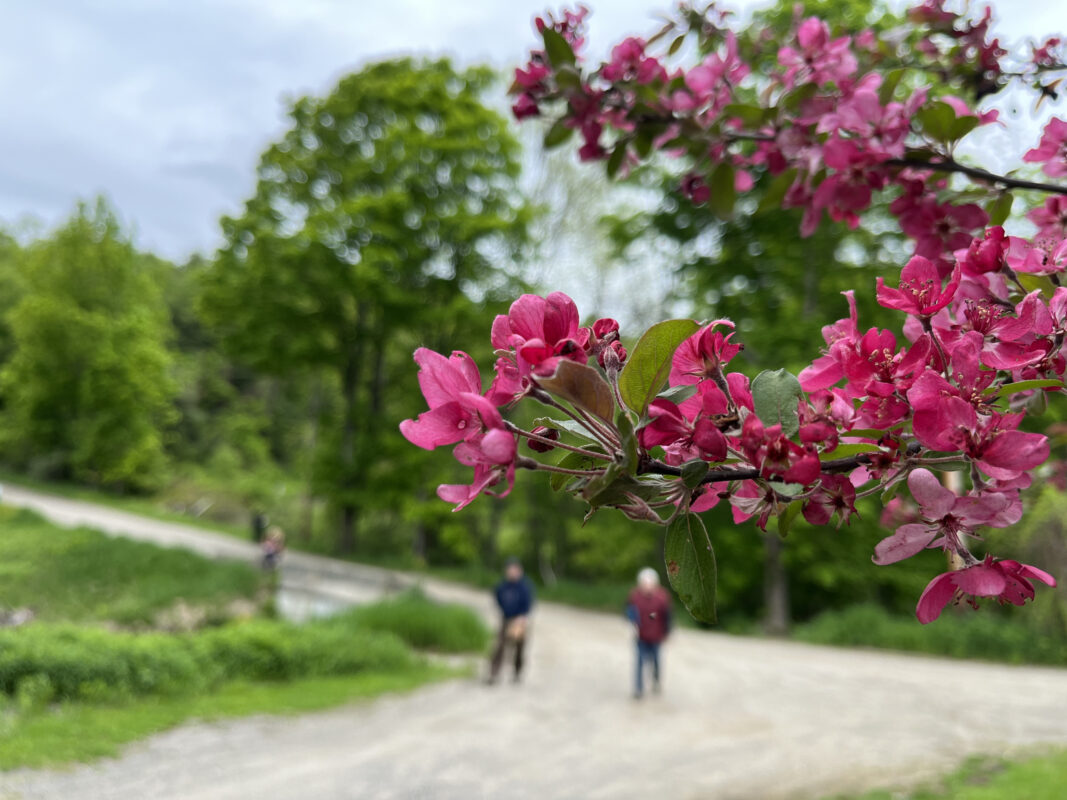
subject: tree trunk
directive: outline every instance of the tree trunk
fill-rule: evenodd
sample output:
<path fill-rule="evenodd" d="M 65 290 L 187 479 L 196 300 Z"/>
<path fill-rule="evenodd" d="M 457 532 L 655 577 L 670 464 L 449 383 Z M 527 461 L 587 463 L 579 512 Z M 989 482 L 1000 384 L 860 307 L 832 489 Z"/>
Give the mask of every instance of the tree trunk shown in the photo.
<path fill-rule="evenodd" d="M 764 534 L 764 605 L 765 609 L 764 630 L 768 635 L 781 636 L 788 632 L 790 624 L 790 612 L 787 574 L 782 559 L 784 543 L 777 533 Z"/>
<path fill-rule="evenodd" d="M 306 471 L 303 504 L 303 516 L 300 533 L 301 539 L 306 542 L 310 541 L 313 535 L 314 509 L 313 477 L 314 469 L 314 454 L 318 444 L 318 438 L 323 399 L 323 390 L 322 379 L 321 375 L 316 378 L 315 387 L 312 393 L 309 411 L 311 419 L 311 427 L 307 442 L 307 453 L 310 460 Z"/>
<path fill-rule="evenodd" d="M 342 492 L 341 509 L 341 524 L 337 550 L 344 555 L 354 553 L 357 543 L 357 509 L 349 494 L 355 486 L 354 475 L 356 463 L 355 445 L 356 441 L 358 385 L 360 368 L 360 359 L 358 354 L 353 352 L 346 361 L 342 374 L 342 389 L 343 421 L 341 451 L 341 458 L 343 473 L 341 484 Z"/>

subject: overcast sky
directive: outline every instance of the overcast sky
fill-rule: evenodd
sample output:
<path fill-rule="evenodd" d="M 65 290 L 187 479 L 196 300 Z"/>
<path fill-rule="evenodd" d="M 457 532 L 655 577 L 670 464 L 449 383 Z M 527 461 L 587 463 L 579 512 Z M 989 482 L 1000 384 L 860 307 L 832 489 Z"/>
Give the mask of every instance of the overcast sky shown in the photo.
<path fill-rule="evenodd" d="M 69 212 L 75 200 L 105 192 L 136 231 L 139 246 L 178 260 L 195 251 L 209 252 L 218 244 L 218 216 L 238 211 L 253 187 L 253 172 L 260 153 L 284 128 L 285 98 L 327 91 L 339 76 L 368 60 L 405 53 L 449 54 L 465 62 L 485 61 L 504 68 L 518 63 L 534 41 L 530 20 L 545 7 L 544 0 L 279 0 L 39 0 L 28 2 L 7 1 L 0 21 L 0 220 L 10 225 L 30 216 L 51 226 Z M 650 30 L 656 8 L 670 7 L 668 0 L 589 0 L 593 9 L 591 45 L 596 54 L 626 33 Z M 1067 5 L 1061 0 L 1002 0 L 994 3 L 1007 39 L 1067 30 Z"/>

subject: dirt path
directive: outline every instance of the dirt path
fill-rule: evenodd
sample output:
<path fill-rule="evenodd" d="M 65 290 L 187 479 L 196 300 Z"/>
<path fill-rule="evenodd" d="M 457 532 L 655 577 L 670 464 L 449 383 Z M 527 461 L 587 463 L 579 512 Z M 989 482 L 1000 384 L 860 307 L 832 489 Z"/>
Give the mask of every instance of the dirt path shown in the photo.
<path fill-rule="evenodd" d="M 189 725 L 130 747 L 122 758 L 65 771 L 21 771 L 0 775 L 0 798 L 210 800 L 296 798 L 625 798 L 662 797 L 734 799 L 808 797 L 930 778 L 975 752 L 999 753 L 1043 742 L 1067 744 L 1067 670 L 995 666 L 679 631 L 665 653 L 666 684 L 663 696 L 635 703 L 627 695 L 631 664 L 630 638 L 623 620 L 543 603 L 537 610 L 529 673 L 523 685 L 488 688 L 473 682 L 454 682 L 367 704 L 294 718 L 259 717 L 222 723 Z M 255 552 L 230 550 L 242 543 L 97 507 L 18 493 L 6 488 L 4 501 L 32 504 L 61 523 L 77 512 L 84 521 L 116 532 L 133 523 L 141 536 L 178 544 L 177 534 L 244 558 Z M 319 558 L 296 564 L 305 571 L 322 562 L 321 584 L 336 588 L 359 578 L 362 592 L 408 579 Z M 486 598 L 465 588 L 429 581 L 430 593 L 473 602 L 487 613 Z"/>

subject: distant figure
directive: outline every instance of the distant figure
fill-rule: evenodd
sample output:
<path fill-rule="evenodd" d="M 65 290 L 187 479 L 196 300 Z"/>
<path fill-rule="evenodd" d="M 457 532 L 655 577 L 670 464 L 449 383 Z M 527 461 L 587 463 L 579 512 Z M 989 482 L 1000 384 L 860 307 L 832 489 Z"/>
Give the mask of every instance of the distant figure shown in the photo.
<path fill-rule="evenodd" d="M 534 602 L 534 591 L 532 583 L 526 578 L 521 564 L 517 558 L 512 558 L 507 561 L 505 577 L 495 588 L 495 598 L 501 612 L 502 618 L 498 637 L 490 663 L 489 684 L 496 683 L 508 647 L 513 648 L 514 658 L 514 670 L 513 681 L 519 682 L 524 664 L 524 650 L 528 634 L 528 618 Z"/>
<path fill-rule="evenodd" d="M 262 544 L 269 523 L 269 519 L 266 514 L 260 511 L 253 512 L 251 520 L 252 538 L 254 542 Z"/>
<path fill-rule="evenodd" d="M 636 587 L 629 594 L 626 615 L 635 628 L 637 654 L 634 693 L 634 699 L 640 699 L 644 692 L 643 672 L 645 663 L 650 661 L 653 681 L 652 688 L 655 693 L 660 692 L 660 675 L 659 654 L 660 646 L 670 633 L 671 625 L 671 601 L 668 593 L 660 586 L 658 573 L 654 569 L 645 567 L 638 574 Z"/>
<path fill-rule="evenodd" d="M 276 526 L 271 526 L 267 530 L 261 546 L 263 556 L 262 561 L 262 565 L 265 570 L 272 571 L 276 569 L 280 560 L 285 547 L 285 538 L 284 533 L 280 527 Z"/>

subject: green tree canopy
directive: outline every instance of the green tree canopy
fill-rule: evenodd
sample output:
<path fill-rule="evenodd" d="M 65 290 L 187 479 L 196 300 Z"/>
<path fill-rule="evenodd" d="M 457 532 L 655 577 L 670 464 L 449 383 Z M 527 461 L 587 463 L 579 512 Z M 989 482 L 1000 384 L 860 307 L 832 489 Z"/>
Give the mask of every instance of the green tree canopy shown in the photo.
<path fill-rule="evenodd" d="M 13 353 L 0 374 L 5 404 L 0 430 L 6 461 L 50 475 L 94 484 L 137 489 L 152 488 L 161 478 L 164 466 L 163 431 L 171 415 L 170 359 L 166 347 L 169 331 L 166 311 L 157 284 L 105 201 L 79 205 L 73 217 L 51 236 L 27 247 L 20 256 L 21 298 L 8 318 Z"/>
<path fill-rule="evenodd" d="M 391 355 L 398 357 L 411 341 L 430 340 L 479 312 L 474 302 L 511 283 L 506 274 L 492 269 L 514 258 L 525 239 L 528 213 L 517 189 L 519 147 L 502 116 L 482 105 L 481 95 L 493 78 L 487 69 L 456 70 L 447 60 L 429 62 L 406 59 L 372 64 L 342 79 L 327 96 L 297 99 L 290 111 L 291 128 L 263 154 L 258 170 L 258 184 L 241 217 L 222 220 L 226 244 L 205 276 L 204 309 L 232 353 L 258 369 L 287 376 L 315 368 L 331 378 L 340 393 L 342 413 L 337 435 L 322 438 L 332 444 L 323 487 L 342 511 L 340 549 L 353 548 L 360 500 L 380 434 L 401 419 L 385 421 L 384 395 Z"/>

